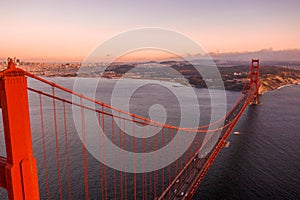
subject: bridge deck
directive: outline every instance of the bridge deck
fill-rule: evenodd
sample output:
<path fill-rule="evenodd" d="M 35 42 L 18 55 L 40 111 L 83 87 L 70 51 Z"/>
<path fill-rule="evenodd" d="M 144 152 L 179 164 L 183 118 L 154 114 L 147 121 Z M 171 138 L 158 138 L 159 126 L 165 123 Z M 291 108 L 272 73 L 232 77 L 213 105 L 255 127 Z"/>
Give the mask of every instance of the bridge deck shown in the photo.
<path fill-rule="evenodd" d="M 214 150 L 212 151 L 203 158 L 201 158 L 198 154 L 201 150 L 200 148 L 197 152 L 186 165 L 182 171 L 175 179 L 158 199 L 160 200 L 165 199 L 190 199 L 193 195 L 204 177 L 209 168 L 220 151 L 223 147 L 229 135 L 239 118 L 242 114 L 251 101 L 255 93 L 255 89 L 251 89 L 245 94 L 243 96 L 233 109 L 228 113 L 224 121 L 224 127 L 221 132 L 221 134 L 213 134 L 210 139 L 214 140 L 213 136 L 219 136 L 218 141 L 213 148 Z"/>

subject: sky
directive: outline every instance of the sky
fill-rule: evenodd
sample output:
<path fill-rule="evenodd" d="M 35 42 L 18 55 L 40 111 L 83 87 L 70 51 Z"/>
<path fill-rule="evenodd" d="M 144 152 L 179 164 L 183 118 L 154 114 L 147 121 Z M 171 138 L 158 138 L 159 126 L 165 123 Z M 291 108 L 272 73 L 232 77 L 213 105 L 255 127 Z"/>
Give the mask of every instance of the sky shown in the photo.
<path fill-rule="evenodd" d="M 0 58 L 13 57 L 24 59 L 59 60 L 69 60 L 80 61 L 90 54 L 97 46 L 114 36 L 131 30 L 146 27 L 158 27 L 172 30 L 187 36 L 199 44 L 208 52 L 237 52 L 254 51 L 272 48 L 276 50 L 291 49 L 300 49 L 300 16 L 299 12 L 300 6 L 299 0 L 220 0 L 153 0 L 149 1 L 143 0 L 119 0 L 99 1 L 87 0 L 83 1 L 69 0 L 64 1 L 52 0 L 11 0 L 9 1 L 0 1 L 0 23 L 1 29 L 0 36 Z"/>

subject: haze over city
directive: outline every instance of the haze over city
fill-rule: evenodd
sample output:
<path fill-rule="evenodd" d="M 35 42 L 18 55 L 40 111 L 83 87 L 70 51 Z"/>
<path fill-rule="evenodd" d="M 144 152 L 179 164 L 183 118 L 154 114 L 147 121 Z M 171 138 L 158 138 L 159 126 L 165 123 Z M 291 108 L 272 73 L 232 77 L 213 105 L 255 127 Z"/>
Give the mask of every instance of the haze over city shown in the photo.
<path fill-rule="evenodd" d="M 4 1 L 0 2 L 1 10 L 0 15 L 1 21 L 0 54 L 1 58 L 15 56 L 22 59 L 51 61 L 81 61 L 96 47 L 113 36 L 134 29 L 146 27 L 155 27 L 171 29 L 189 37 L 200 45 L 208 52 L 221 53 L 255 51 L 272 48 L 274 50 L 299 49 L 300 45 L 299 9 L 300 2 L 296 0 L 289 0 L 285 1 L 279 0 L 269 1 L 265 0 L 243 1 L 234 0 L 228 1 L 215 0 L 211 1 L 198 1 L 194 0 L 188 1 L 160 1 L 156 0 L 152 1 L 115 1 L 45 1 L 32 0 L 28 1 Z M 186 52 L 186 55 L 195 54 L 198 52 Z M 150 55 L 155 58 L 160 56 L 156 53 Z M 140 52 L 139 57 L 143 57 Z"/>

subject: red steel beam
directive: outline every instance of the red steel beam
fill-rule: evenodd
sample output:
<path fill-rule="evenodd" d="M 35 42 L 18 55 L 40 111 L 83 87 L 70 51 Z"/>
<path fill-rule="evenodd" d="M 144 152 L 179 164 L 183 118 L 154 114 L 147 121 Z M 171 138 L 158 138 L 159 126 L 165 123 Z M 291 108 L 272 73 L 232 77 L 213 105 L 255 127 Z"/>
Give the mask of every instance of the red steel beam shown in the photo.
<path fill-rule="evenodd" d="M 7 188 L 9 200 L 20 200 L 28 199 L 32 200 L 39 199 L 38 174 L 37 172 L 36 161 L 33 155 L 30 125 L 30 120 L 28 104 L 27 81 L 23 70 L 17 69 L 14 64 L 14 63 L 10 58 L 9 63 L 9 68 L 0 73 L 0 95 L 2 111 L 5 142 L 7 157 L 7 162 L 1 162 L 1 179 L 3 178 L 3 174 L 5 174 L 5 179 L 6 183 L 2 182 L 1 184 Z"/>

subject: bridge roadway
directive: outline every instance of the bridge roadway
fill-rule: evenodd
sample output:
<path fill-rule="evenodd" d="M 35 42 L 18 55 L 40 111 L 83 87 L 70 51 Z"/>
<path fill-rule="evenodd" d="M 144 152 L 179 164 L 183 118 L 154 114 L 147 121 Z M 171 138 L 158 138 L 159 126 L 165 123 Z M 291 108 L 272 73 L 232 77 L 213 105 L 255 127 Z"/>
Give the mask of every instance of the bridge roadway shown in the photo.
<path fill-rule="evenodd" d="M 213 138 L 215 135 L 219 137 L 211 152 L 201 159 L 198 153 L 193 156 L 183 169 L 165 191 L 158 199 L 160 200 L 165 199 L 190 199 L 195 192 L 204 176 L 208 170 L 212 163 L 215 158 L 224 145 L 232 129 L 241 115 L 245 109 L 249 104 L 251 99 L 252 99 L 255 92 L 254 87 L 245 94 L 241 94 L 244 96 L 240 100 L 227 116 L 225 119 L 225 125 L 231 123 L 230 125 L 226 126 L 222 129 L 221 134 L 215 134 L 208 140 L 212 139 L 214 142 L 216 138 Z"/>

